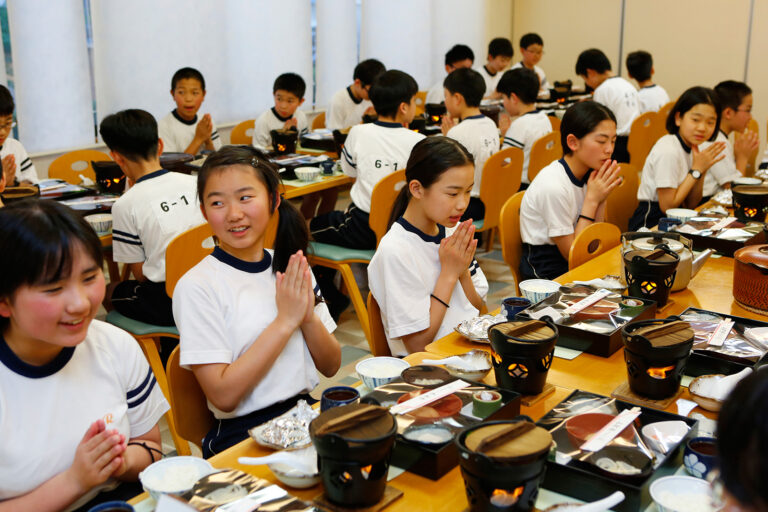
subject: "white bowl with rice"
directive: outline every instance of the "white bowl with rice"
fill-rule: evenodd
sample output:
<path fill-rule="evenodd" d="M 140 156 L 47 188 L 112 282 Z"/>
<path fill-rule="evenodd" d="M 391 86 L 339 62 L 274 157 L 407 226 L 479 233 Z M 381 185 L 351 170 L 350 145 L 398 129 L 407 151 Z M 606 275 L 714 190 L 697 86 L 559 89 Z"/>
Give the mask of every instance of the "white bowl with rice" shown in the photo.
<path fill-rule="evenodd" d="M 531 301 L 531 304 L 535 304 L 543 300 L 558 291 L 561 285 L 555 281 L 539 279 L 531 279 L 520 282 L 519 284 L 519 288 L 523 297 Z"/>
<path fill-rule="evenodd" d="M 713 503 L 710 486 L 707 481 L 695 477 L 674 475 L 657 479 L 651 485 L 649 490 L 652 498 L 656 504 L 659 512 L 706 512 L 718 510 Z"/>
<path fill-rule="evenodd" d="M 355 369 L 361 379 L 367 388 L 372 390 L 380 386 L 387 384 L 400 375 L 404 369 L 409 368 L 410 364 L 406 361 L 395 357 L 381 356 L 363 360 L 357 363 Z"/>
<path fill-rule="evenodd" d="M 150 465 L 139 473 L 139 479 L 145 491 L 147 491 L 154 500 L 158 500 L 161 494 L 179 495 L 190 490 L 200 478 L 218 471 L 206 460 L 198 457 L 186 456 L 177 456 L 160 460 Z"/>

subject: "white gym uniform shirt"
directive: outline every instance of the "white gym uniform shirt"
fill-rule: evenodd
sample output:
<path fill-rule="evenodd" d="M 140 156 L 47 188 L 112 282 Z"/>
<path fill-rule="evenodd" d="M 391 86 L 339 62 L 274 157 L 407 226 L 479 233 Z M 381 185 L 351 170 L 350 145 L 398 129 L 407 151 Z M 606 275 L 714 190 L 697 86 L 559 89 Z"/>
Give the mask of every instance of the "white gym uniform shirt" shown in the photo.
<path fill-rule="evenodd" d="M 593 96 L 593 100 L 604 105 L 610 109 L 616 117 L 617 123 L 617 136 L 628 136 L 630 131 L 631 125 L 635 118 L 640 115 L 637 91 L 633 85 L 623 78 L 618 76 L 614 76 L 607 79 L 594 90 Z"/>
<path fill-rule="evenodd" d="M 683 182 L 691 168 L 692 162 L 691 149 L 685 145 L 678 134 L 668 134 L 663 136 L 655 143 L 646 159 L 642 170 L 640 185 L 637 196 L 639 201 L 647 201 L 658 202 L 657 188 L 671 188 L 675 189 Z"/>
<path fill-rule="evenodd" d="M 40 181 L 37 175 L 35 167 L 22 144 L 17 140 L 11 137 L 7 137 L 0 149 L 0 160 L 8 155 L 14 155 L 16 167 L 16 178 L 19 182 L 26 181 L 35 184 Z M 14 185 L 11 183 L 6 183 L 6 188 Z"/>
<path fill-rule="evenodd" d="M 163 151 L 168 153 L 173 152 L 184 152 L 194 139 L 199 118 L 197 114 L 193 120 L 188 121 L 180 117 L 175 109 L 160 120 L 158 124 L 158 130 L 159 136 L 163 141 Z M 215 150 L 221 149 L 222 144 L 221 139 L 216 129 L 215 125 L 212 121 L 212 127 L 211 140 Z M 205 145 L 201 144 L 198 152 L 206 149 Z"/>
<path fill-rule="evenodd" d="M 501 148 L 514 147 L 522 149 L 524 154 L 524 159 L 522 177 L 521 183 L 530 183 L 528 176 L 528 169 L 532 145 L 540 138 L 548 134 L 552 131 L 552 125 L 546 112 L 542 111 L 533 111 L 522 115 L 513 120 L 504 136 Z"/>
<path fill-rule="evenodd" d="M 279 116 L 274 106 L 260 115 L 255 122 L 252 139 L 253 146 L 263 149 L 270 149 L 272 146 L 271 130 L 282 130 L 286 122 L 294 117 L 297 121 L 297 127 L 299 138 L 304 134 L 308 132 L 308 124 L 306 116 L 303 111 L 296 110 L 293 116 L 286 118 Z"/>
<path fill-rule="evenodd" d="M 657 112 L 665 105 L 669 103 L 670 99 L 666 91 L 660 86 L 655 84 L 650 86 L 640 88 L 638 91 L 638 95 L 639 109 L 641 114 L 651 111 Z M 664 123 L 667 120 L 663 120 Z"/>
<path fill-rule="evenodd" d="M 344 89 L 337 91 L 332 98 L 327 111 L 325 126 L 328 130 L 344 129 L 361 123 L 365 111 L 373 105 L 369 100 L 355 99 L 349 86 Z"/>
<path fill-rule="evenodd" d="M 474 69 L 480 73 L 484 80 L 486 85 L 486 89 L 484 97 L 488 97 L 492 95 L 496 92 L 496 87 L 500 79 L 503 74 L 503 70 L 492 75 L 486 68 L 484 64 Z"/>
<path fill-rule="evenodd" d="M 478 114 L 464 119 L 448 131 L 446 136 L 460 142 L 473 156 L 475 169 L 474 174 L 474 185 L 471 193 L 472 197 L 479 197 L 483 167 L 488 158 L 500 149 L 499 130 L 495 123 L 488 117 L 482 114 Z"/>
<path fill-rule="evenodd" d="M 718 130 L 718 134 L 716 138 L 715 142 L 723 142 L 726 144 L 722 154 L 726 156 L 720 161 L 712 165 L 707 171 L 704 177 L 703 194 L 704 197 L 711 197 L 722 189 L 723 185 L 729 183 L 738 178 L 742 177 L 741 173 L 736 167 L 734 151 L 733 146 L 728 138 L 722 131 Z M 708 141 L 698 145 L 701 152 L 713 143 Z"/>

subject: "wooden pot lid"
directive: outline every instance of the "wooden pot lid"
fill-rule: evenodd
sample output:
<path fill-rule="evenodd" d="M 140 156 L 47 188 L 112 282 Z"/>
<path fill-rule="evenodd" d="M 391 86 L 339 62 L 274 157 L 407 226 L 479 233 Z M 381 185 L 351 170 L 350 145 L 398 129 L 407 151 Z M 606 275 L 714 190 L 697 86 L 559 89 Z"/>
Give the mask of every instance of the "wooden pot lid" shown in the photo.
<path fill-rule="evenodd" d="M 549 450 L 552 442 L 552 437 L 549 431 L 528 421 L 495 423 L 480 427 L 468 433 L 463 443 L 469 450 L 482 453 L 493 458 L 507 459 L 524 457 L 539 454 Z"/>
<path fill-rule="evenodd" d="M 310 425 L 311 432 L 318 437 L 328 434 L 335 433 L 348 440 L 362 441 L 380 438 L 387 435 L 392 429 L 394 418 L 386 408 L 369 404 L 355 403 L 330 409 L 320 414 Z"/>
<path fill-rule="evenodd" d="M 682 321 L 675 321 L 665 323 L 646 326 L 640 328 L 631 333 L 633 335 L 641 336 L 649 341 L 654 348 L 672 346 L 688 342 L 694 338 L 694 332 L 689 322 Z"/>
<path fill-rule="evenodd" d="M 541 320 L 528 320 L 526 321 L 517 321 L 505 322 L 493 325 L 489 330 L 495 330 L 506 337 L 535 342 L 548 340 L 552 338 L 555 334 L 551 327 Z"/>

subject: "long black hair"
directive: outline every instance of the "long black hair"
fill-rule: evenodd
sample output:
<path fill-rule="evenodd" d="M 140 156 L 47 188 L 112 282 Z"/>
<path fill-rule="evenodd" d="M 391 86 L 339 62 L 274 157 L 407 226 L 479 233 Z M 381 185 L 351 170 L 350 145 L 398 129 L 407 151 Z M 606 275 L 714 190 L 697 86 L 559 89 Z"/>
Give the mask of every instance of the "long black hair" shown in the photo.
<path fill-rule="evenodd" d="M 267 190 L 270 202 L 270 209 L 273 214 L 279 198 L 281 181 L 277 166 L 269 161 L 264 153 L 250 146 L 243 145 L 239 146 L 228 145 L 209 155 L 198 174 L 197 191 L 201 204 L 203 204 L 205 186 L 210 176 L 217 172 L 221 172 L 223 168 L 235 165 L 244 165 L 253 169 L 254 174 Z M 308 245 L 309 235 L 307 226 L 301 213 L 287 200 L 280 200 L 277 210 L 279 217 L 277 232 L 274 247 L 274 253 L 273 272 L 285 270 L 291 255 L 300 250 L 306 255 Z"/>
<path fill-rule="evenodd" d="M 576 103 L 567 109 L 562 119 L 560 130 L 561 134 L 561 142 L 564 156 L 571 154 L 572 150 L 567 146 L 567 138 L 569 134 L 573 134 L 577 139 L 581 139 L 593 131 L 603 120 L 611 120 L 616 124 L 616 118 L 612 111 L 607 107 L 594 101 L 589 100 Z"/>
<path fill-rule="evenodd" d="M 472 155 L 462 144 L 455 140 L 444 136 L 434 136 L 423 139 L 414 146 L 408 160 L 405 173 L 406 177 L 406 184 L 400 191 L 395 201 L 389 222 L 389 227 L 404 213 L 411 198 L 408 184 L 413 180 L 417 181 L 425 188 L 429 188 L 446 171 L 451 168 L 468 165 L 473 165 L 474 161 Z"/>
<path fill-rule="evenodd" d="M 100 269 L 103 265 L 103 259 L 100 240 L 94 230 L 77 212 L 66 206 L 51 200 L 23 200 L 0 209 L 0 266 L 3 270 L 3 276 L 0 280 L 0 298 L 11 299 L 15 292 L 23 286 L 37 286 L 56 282 L 67 278 L 71 272 L 76 248 L 80 245 Z M 0 328 L 4 329 L 8 322 L 9 318 L 0 318 Z"/>

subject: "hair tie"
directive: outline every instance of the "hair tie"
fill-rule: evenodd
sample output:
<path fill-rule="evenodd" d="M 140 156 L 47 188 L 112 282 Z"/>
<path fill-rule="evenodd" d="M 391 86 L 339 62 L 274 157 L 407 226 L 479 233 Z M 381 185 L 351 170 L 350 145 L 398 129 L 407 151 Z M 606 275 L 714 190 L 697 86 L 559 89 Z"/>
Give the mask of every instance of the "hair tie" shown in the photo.
<path fill-rule="evenodd" d="M 256 158 L 257 157 L 252 157 L 251 162 L 250 160 L 250 165 L 255 168 L 259 167 L 258 166 L 258 162 Z"/>

